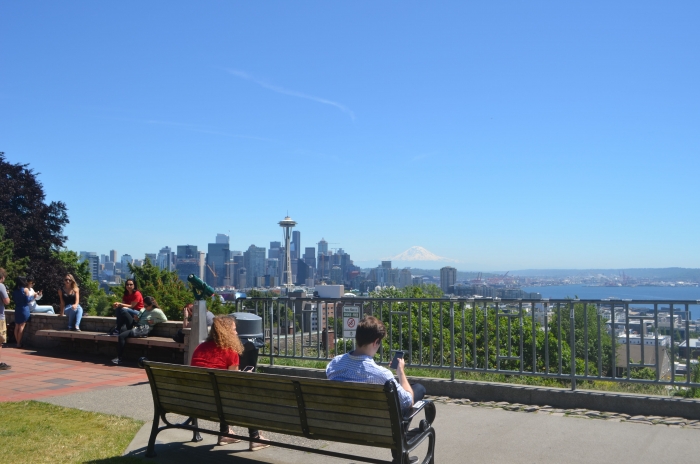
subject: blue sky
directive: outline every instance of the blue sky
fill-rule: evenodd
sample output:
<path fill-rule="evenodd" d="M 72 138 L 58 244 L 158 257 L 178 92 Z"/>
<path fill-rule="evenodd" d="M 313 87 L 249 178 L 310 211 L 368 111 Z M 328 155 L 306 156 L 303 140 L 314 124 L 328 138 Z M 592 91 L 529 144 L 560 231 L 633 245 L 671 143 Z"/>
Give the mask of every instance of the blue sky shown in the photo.
<path fill-rule="evenodd" d="M 159 2 L 0 2 L 0 148 L 11 162 L 29 162 L 40 174 L 49 199 L 66 201 L 71 222 L 66 229 L 69 249 L 105 252 L 112 248 L 139 257 L 167 245 L 192 244 L 205 248 L 218 232 L 230 233 L 232 249 L 265 246 L 283 236 L 276 223 L 289 211 L 302 233 L 302 246 L 313 246 L 321 237 L 342 247 L 356 260 L 369 264 L 418 244 L 436 254 L 458 260 L 458 269 L 480 271 L 535 268 L 699 267 L 697 178 L 700 141 L 700 35 L 698 2 L 232 2 L 180 2 L 171 0 Z"/>

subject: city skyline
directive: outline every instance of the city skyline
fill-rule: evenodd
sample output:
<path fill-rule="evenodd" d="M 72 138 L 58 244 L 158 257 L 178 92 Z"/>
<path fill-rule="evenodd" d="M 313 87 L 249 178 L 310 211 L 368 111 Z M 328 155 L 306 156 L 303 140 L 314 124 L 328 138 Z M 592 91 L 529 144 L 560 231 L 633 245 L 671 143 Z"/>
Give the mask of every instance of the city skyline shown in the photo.
<path fill-rule="evenodd" d="M 289 212 L 305 235 L 316 241 L 322 237 L 351 252 L 356 263 L 375 263 L 418 245 L 466 270 L 700 267 L 695 173 L 700 169 L 700 94 L 695 81 L 700 32 L 695 23 L 700 4 L 686 0 L 669 5 L 628 1 L 555 4 L 547 1 L 491 3 L 450 2 L 365 4 L 217 2 L 192 8 L 190 2 L 0 2 L 3 72 L 0 76 L 0 149 L 11 163 L 31 163 L 50 201 L 66 202 L 70 222 L 65 229 L 69 250 L 128 250 L 136 256 L 187 243 L 206 246 L 214 233 L 226 233 L 241 249 L 282 239 L 277 222 Z"/>

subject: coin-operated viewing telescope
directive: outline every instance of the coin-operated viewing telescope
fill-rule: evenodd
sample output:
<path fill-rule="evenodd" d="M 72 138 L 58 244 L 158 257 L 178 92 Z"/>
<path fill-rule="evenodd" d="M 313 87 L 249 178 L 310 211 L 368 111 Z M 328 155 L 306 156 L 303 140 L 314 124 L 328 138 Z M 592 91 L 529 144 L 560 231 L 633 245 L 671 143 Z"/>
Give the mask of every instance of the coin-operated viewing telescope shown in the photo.
<path fill-rule="evenodd" d="M 193 274 L 189 274 L 187 281 L 191 284 L 195 300 L 204 300 L 210 297 L 215 293 L 214 289 L 199 278 Z"/>

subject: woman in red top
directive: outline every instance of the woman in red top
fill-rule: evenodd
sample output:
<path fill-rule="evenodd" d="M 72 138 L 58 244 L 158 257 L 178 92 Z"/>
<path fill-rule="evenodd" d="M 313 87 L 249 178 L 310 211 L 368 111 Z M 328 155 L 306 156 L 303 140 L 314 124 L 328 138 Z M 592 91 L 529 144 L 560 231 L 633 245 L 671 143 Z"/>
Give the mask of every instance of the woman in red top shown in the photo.
<path fill-rule="evenodd" d="M 138 289 L 134 279 L 126 279 L 124 291 L 122 298 L 122 302 L 117 302 L 113 303 L 113 307 L 115 310 L 115 315 L 117 319 L 116 323 L 116 327 L 109 332 L 110 335 L 120 335 L 122 325 L 127 324 L 127 319 L 124 312 L 131 314 L 131 316 L 135 316 L 139 314 L 140 310 L 144 308 L 144 302 L 142 294 Z"/>
<path fill-rule="evenodd" d="M 243 351 L 243 347 L 237 333 L 235 319 L 229 316 L 218 316 L 213 318 L 213 323 L 207 339 L 196 348 L 193 354 L 191 366 L 219 369 L 239 370 L 239 356 Z M 256 451 L 271 446 L 263 443 L 250 442 L 249 451 Z M 224 445 L 241 441 L 230 437 L 219 437 L 217 445 Z M 265 440 L 258 430 L 249 429 L 249 437 Z M 229 426 L 228 433 L 233 434 L 233 430 Z"/>

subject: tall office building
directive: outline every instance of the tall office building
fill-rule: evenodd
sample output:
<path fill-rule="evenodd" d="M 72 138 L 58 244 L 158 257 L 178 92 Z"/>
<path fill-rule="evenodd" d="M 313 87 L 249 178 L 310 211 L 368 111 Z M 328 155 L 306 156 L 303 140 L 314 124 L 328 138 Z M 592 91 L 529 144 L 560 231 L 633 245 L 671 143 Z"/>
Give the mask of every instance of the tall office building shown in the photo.
<path fill-rule="evenodd" d="M 315 248 L 313 247 L 307 247 L 306 246 L 305 251 L 303 258 L 304 262 L 308 265 L 313 269 L 317 268 L 316 267 L 316 261 Z"/>
<path fill-rule="evenodd" d="M 246 271 L 247 287 L 255 287 L 257 284 L 257 278 L 265 275 L 265 259 L 266 249 L 263 247 L 258 247 L 253 244 L 244 253 L 244 264 Z"/>
<path fill-rule="evenodd" d="M 117 251 L 115 250 L 110 250 L 109 255 L 109 260 L 114 263 L 118 262 L 117 257 Z"/>
<path fill-rule="evenodd" d="M 318 243 L 318 253 L 321 254 L 327 254 L 328 252 L 328 241 L 327 243 L 323 237 Z"/>
<path fill-rule="evenodd" d="M 310 266 L 306 264 L 303 260 L 297 260 L 297 270 L 295 284 L 301 286 L 305 285 L 308 278 L 312 270 L 311 270 Z"/>
<path fill-rule="evenodd" d="M 156 266 L 157 264 L 157 254 L 155 253 L 146 253 L 145 255 L 145 259 L 149 260 L 152 265 Z"/>
<path fill-rule="evenodd" d="M 291 260 L 298 260 L 301 256 L 300 231 L 292 231 L 291 250 Z"/>
<path fill-rule="evenodd" d="M 403 288 L 408 287 L 412 285 L 412 275 L 411 270 L 406 268 L 401 270 L 399 275 L 398 288 Z"/>
<path fill-rule="evenodd" d="M 80 257 L 81 261 L 88 261 L 91 277 L 92 280 L 98 280 L 99 276 L 99 268 L 100 270 L 99 262 L 99 258 L 96 252 L 90 252 L 80 251 Z"/>
<path fill-rule="evenodd" d="M 200 276 L 199 253 L 196 245 L 183 245 L 181 246 L 177 246 L 177 255 L 176 270 L 180 281 L 187 282 L 188 275 L 193 274 L 198 277 Z"/>
<path fill-rule="evenodd" d="M 184 259 L 196 259 L 198 255 L 198 247 L 195 245 L 181 245 L 177 247 L 177 260 Z"/>
<path fill-rule="evenodd" d="M 386 269 L 391 269 L 392 267 L 392 262 L 390 261 L 382 261 L 380 266 Z"/>
<path fill-rule="evenodd" d="M 224 244 L 229 245 L 229 236 L 225 234 L 218 233 L 216 236 L 215 243 L 220 244 Z"/>
<path fill-rule="evenodd" d="M 174 269 L 174 263 L 173 254 L 170 248 L 166 246 L 159 251 L 157 258 L 157 264 L 159 268 L 164 270 L 171 271 Z"/>
<path fill-rule="evenodd" d="M 226 274 L 226 264 L 230 259 L 230 252 L 228 243 L 209 243 L 205 266 L 205 279 L 206 283 L 213 287 L 219 287 L 223 285 Z"/>
<path fill-rule="evenodd" d="M 454 286 L 456 282 L 456 278 L 457 270 L 453 267 L 447 266 L 440 269 L 440 285 L 443 292 L 447 293 L 450 286 Z"/>
<path fill-rule="evenodd" d="M 271 241 L 270 243 L 270 247 L 268 253 L 268 258 L 273 259 L 280 259 L 280 254 L 281 242 L 277 241 Z"/>
<path fill-rule="evenodd" d="M 317 244 L 318 250 L 318 257 L 316 265 L 317 269 L 317 274 L 321 280 L 329 276 L 330 265 L 328 253 L 328 241 L 327 243 L 323 237 Z"/>

